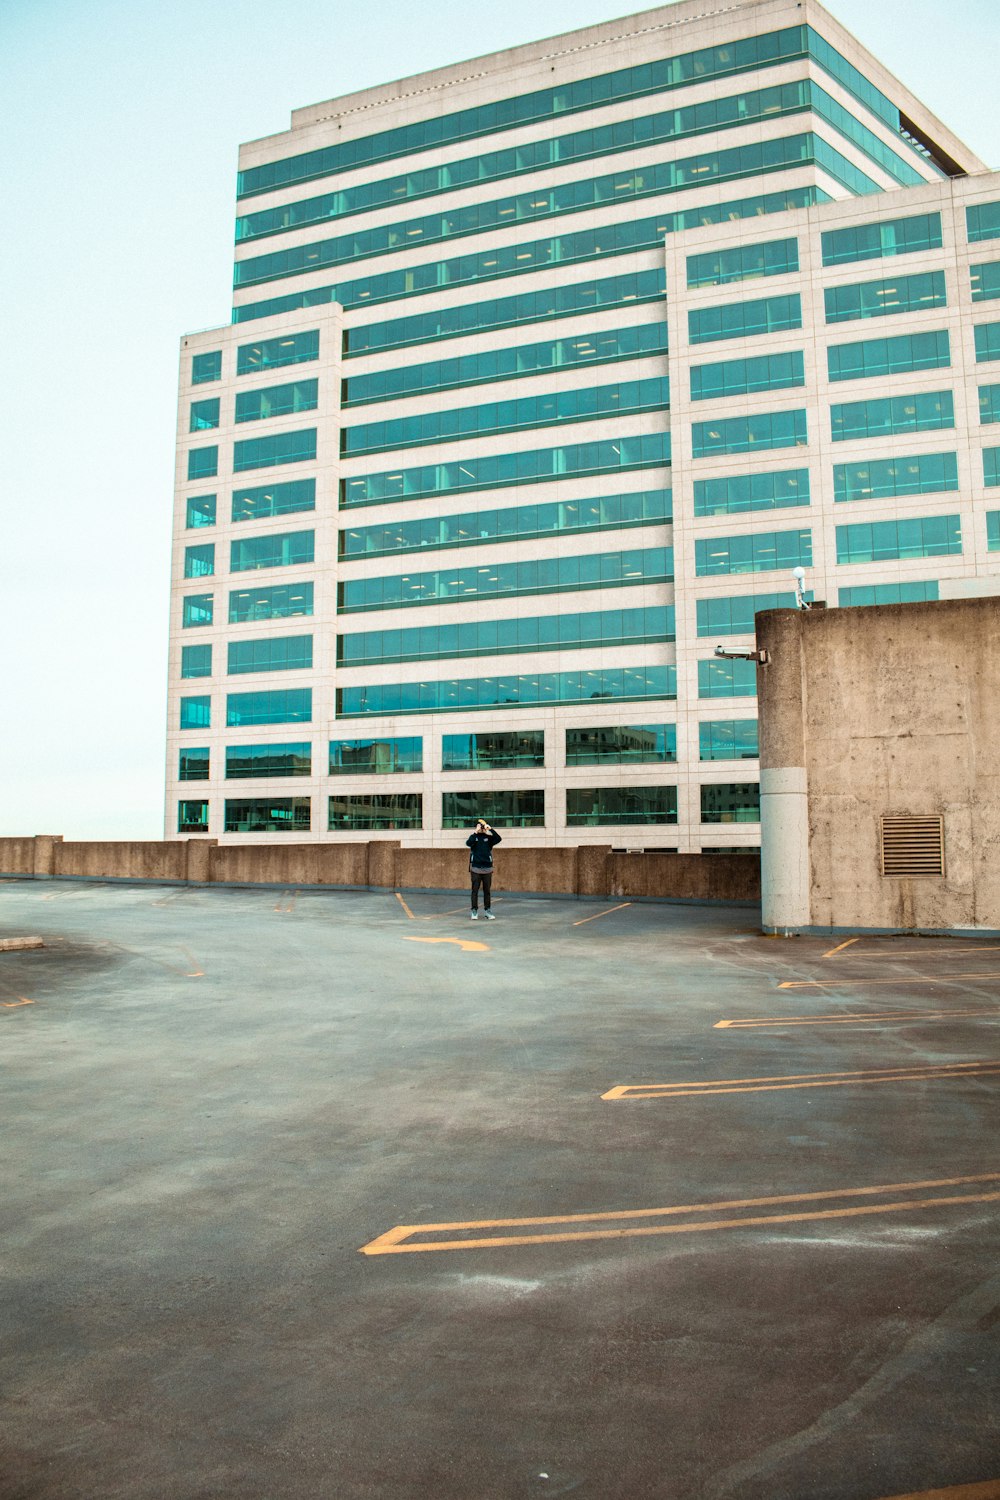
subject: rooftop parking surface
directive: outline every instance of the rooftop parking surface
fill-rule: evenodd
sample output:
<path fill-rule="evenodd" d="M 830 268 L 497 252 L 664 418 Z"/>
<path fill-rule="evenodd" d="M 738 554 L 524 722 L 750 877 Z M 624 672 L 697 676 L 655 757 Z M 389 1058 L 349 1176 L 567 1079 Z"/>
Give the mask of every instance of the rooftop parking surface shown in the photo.
<path fill-rule="evenodd" d="M 570 1495 L 595 1500 L 871 1500 L 941 1491 L 960 1500 L 1000 1496 L 1000 1057 L 1000 943 L 981 938 L 764 939 L 754 909 L 496 897 L 497 922 L 472 924 L 461 895 L 178 888 L 12 880 L 0 882 L 0 936 L 41 935 L 44 948 L 0 952 L 0 1020 L 5 1138 L 0 1215 L 6 1288 L 0 1303 L 0 1495 L 7 1500 L 513 1500 Z"/>

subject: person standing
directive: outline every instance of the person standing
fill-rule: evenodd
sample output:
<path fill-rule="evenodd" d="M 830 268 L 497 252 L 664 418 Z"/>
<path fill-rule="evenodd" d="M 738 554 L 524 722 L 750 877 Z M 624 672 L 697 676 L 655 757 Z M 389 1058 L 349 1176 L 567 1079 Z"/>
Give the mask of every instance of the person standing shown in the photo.
<path fill-rule="evenodd" d="M 467 840 L 466 845 L 470 850 L 471 898 L 471 920 L 478 920 L 478 893 L 481 885 L 484 899 L 484 916 L 486 920 L 495 920 L 491 907 L 491 884 L 493 872 L 493 847 L 501 841 L 501 837 L 485 820 L 479 819 L 473 832 Z"/>

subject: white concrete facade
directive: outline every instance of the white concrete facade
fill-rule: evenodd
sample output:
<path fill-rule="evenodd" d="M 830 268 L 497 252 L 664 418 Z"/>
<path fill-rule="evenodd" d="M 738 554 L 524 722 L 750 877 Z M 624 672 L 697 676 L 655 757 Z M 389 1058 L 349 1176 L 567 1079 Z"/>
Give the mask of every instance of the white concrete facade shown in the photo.
<path fill-rule="evenodd" d="M 415 846 L 454 842 L 462 804 L 445 827 L 444 797 L 472 793 L 490 817 L 491 795 L 544 792 L 544 802 L 491 814 L 514 843 L 692 849 L 756 846 L 760 827 L 737 810 L 703 822 L 702 788 L 758 783 L 757 759 L 700 760 L 700 724 L 755 719 L 752 696 L 699 698 L 699 669 L 717 640 L 698 633 L 697 600 L 792 591 L 787 569 L 698 576 L 698 541 L 807 529 L 812 545 L 806 586 L 833 605 L 849 585 L 944 580 L 990 572 L 977 391 L 989 372 L 974 356 L 972 324 L 989 321 L 989 306 L 971 300 L 969 265 L 990 261 L 989 243 L 968 243 L 965 207 L 1000 200 L 1000 182 L 818 5 L 762 0 L 705 14 L 679 4 L 295 112 L 290 131 L 242 148 L 242 173 L 325 151 L 286 170 L 295 180 L 241 197 L 234 323 L 183 339 L 178 427 L 166 836 L 205 833 L 222 841 L 391 837 Z M 467 596 L 466 585 L 428 603 L 338 611 L 338 588 L 364 580 L 481 569 L 625 552 L 650 554 L 648 576 L 630 560 L 610 585 Z M 633 615 L 553 649 L 415 648 L 411 639 L 384 640 L 380 660 L 338 667 L 338 637 L 496 622 L 509 638 L 512 621 L 675 607 L 675 630 L 636 639 Z M 478 680 L 556 674 L 578 674 L 584 687 L 539 688 L 534 702 L 440 711 L 366 713 L 359 689 Z M 831 442 L 830 405 L 947 388 L 954 393 L 955 428 L 853 442 Z M 958 454 L 959 490 L 835 503 L 833 465 L 947 450 Z M 849 565 L 836 563 L 838 525 L 959 514 L 962 552 Z M 825 346 L 932 330 L 949 332 L 950 367 L 830 383 Z M 588 529 L 564 521 L 492 534 L 492 513 L 672 490 L 672 521 Z M 820 236 L 829 229 L 935 213 L 942 214 L 942 247 L 824 268 Z M 947 304 L 826 325 L 825 288 L 943 269 Z M 808 469 L 810 505 L 697 517 L 693 496 L 698 479 Z M 694 459 L 693 423 L 793 409 L 804 412 L 809 440 L 799 447 Z M 789 351 L 804 354 L 804 385 L 692 401 L 691 367 Z M 566 766 L 566 730 L 676 725 L 676 760 Z M 801 298 L 801 327 L 692 345 L 688 312 L 785 294 Z M 373 443 L 369 452 L 341 454 L 342 430 L 540 398 L 541 411 L 496 411 L 492 430 Z M 687 257 L 790 238 L 797 242 L 797 270 L 688 289 Z M 512 734 L 545 731 L 543 764 L 443 771 L 442 736 Z M 457 545 L 422 540 L 350 558 L 337 534 L 468 515 L 482 518 L 481 535 Z M 416 146 L 372 136 L 543 92 L 533 118 L 507 128 L 471 115 L 453 140 Z M 483 459 L 603 443 L 601 467 L 562 458 L 545 480 L 466 485 Z M 329 775 L 330 742 L 422 740 L 421 769 Z M 233 521 L 232 493 L 314 478 L 316 509 Z M 576 798 L 568 821 L 566 794 L 676 787 L 676 821 L 607 821 L 613 797 Z M 341 345 L 376 324 L 471 309 L 460 332 L 429 332 L 361 354 Z M 312 667 L 231 672 L 230 645 L 311 636 Z M 314 562 L 232 569 L 234 542 L 314 531 Z M 230 621 L 232 593 L 311 583 L 313 612 Z M 315 429 L 316 458 L 236 471 L 235 443 Z M 318 380 L 316 408 L 236 423 L 237 394 Z M 350 382 L 448 359 L 467 362 L 414 392 L 355 404 Z M 231 694 L 311 689 L 309 718 L 236 723 Z M 237 376 L 238 348 L 317 331 L 318 358 Z M 421 826 L 396 827 L 390 810 L 329 826 L 327 799 L 420 795 Z M 294 774 L 227 778 L 227 750 L 309 744 Z M 501 378 L 469 371 L 470 358 L 562 340 L 560 359 Z M 351 482 L 443 465 L 417 494 L 350 504 Z M 583 674 L 676 669 L 676 695 L 593 697 L 587 689 L 639 679 Z M 567 418 L 545 400 L 622 383 L 623 410 Z M 610 468 L 609 452 L 670 431 L 671 462 Z M 580 104 L 574 83 L 636 69 L 615 102 Z M 731 45 L 780 33 L 786 60 L 741 61 Z M 647 65 L 695 53 L 681 79 L 661 88 Z M 217 474 L 189 480 L 189 449 L 218 447 Z M 182 677 L 183 647 L 212 645 L 208 675 Z M 219 399 L 218 428 L 191 431 L 191 402 Z M 185 578 L 186 549 L 214 544 L 213 572 Z M 193 356 L 221 352 L 220 379 L 192 385 Z M 189 526 L 189 498 L 215 493 L 215 523 Z M 184 624 L 186 598 L 212 594 L 213 620 Z M 666 268 L 666 291 L 631 295 L 626 277 L 658 278 Z M 345 168 L 328 153 L 356 141 L 369 164 Z M 796 53 L 790 31 L 807 25 L 823 40 Z M 669 376 L 669 411 L 643 385 Z M 648 345 L 667 322 L 670 353 Z M 673 547 L 673 581 L 654 559 Z M 484 157 L 473 182 L 458 164 Z M 753 644 L 746 633 L 723 638 L 736 650 Z M 520 308 L 499 313 L 490 304 L 517 297 Z M 619 277 L 616 295 L 587 289 Z M 614 239 L 615 227 L 639 240 L 633 249 Z M 447 263 L 424 291 L 425 267 Z M 574 204 L 552 195 L 580 183 Z M 712 122 L 713 100 L 735 102 Z M 550 308 L 555 293 L 577 308 Z"/>

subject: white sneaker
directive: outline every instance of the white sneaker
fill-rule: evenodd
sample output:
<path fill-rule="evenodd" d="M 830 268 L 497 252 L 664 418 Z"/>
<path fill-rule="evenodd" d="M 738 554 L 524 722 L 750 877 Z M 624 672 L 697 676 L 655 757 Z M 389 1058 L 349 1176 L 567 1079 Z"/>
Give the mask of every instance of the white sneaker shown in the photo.
<path fill-rule="evenodd" d="M 486 920 L 491 921 L 496 920 L 495 916 L 491 911 L 487 910 L 484 914 Z"/>
<path fill-rule="evenodd" d="M 474 909 L 470 914 L 471 920 L 478 920 L 478 912 Z"/>

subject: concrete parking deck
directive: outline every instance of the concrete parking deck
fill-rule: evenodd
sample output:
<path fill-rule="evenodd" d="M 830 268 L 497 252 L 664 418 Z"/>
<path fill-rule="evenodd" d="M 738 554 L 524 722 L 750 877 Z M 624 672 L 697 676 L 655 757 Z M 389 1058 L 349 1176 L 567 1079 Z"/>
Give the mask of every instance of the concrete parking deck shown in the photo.
<path fill-rule="evenodd" d="M 461 896 L 211 890 L 15 881 L 0 884 L 0 936 L 41 935 L 44 948 L 0 953 L 0 1007 L 5 1139 L 0 1365 L 5 1393 L 0 1490 L 3 1500 L 521 1500 L 569 1495 L 595 1500 L 864 1500 L 942 1490 L 966 1500 L 1000 1496 L 998 1205 L 1000 1201 L 1000 943 L 971 939 L 763 939 L 751 910 L 501 898 L 495 924 L 471 924 Z"/>

